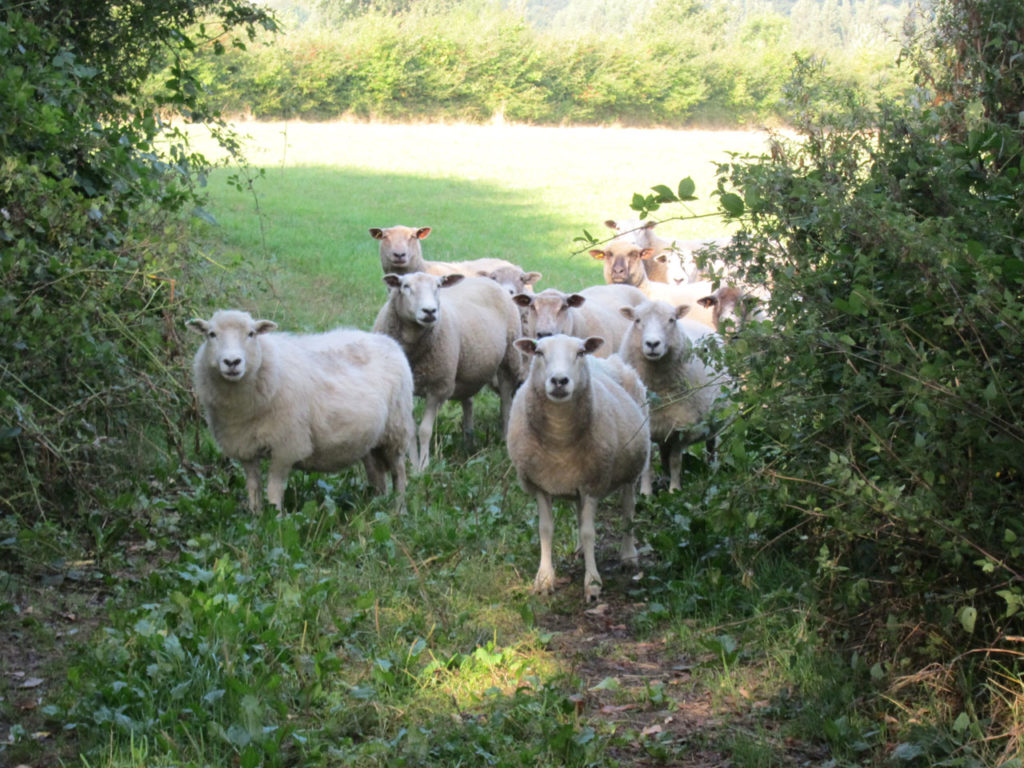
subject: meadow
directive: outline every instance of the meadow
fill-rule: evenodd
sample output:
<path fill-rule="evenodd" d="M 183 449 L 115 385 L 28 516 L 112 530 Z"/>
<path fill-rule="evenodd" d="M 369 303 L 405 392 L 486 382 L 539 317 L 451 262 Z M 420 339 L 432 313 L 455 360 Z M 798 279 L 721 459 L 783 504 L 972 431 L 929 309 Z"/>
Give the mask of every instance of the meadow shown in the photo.
<path fill-rule="evenodd" d="M 686 176 L 695 180 L 698 200 L 666 213 L 682 219 L 663 222 L 657 231 L 667 237 L 716 237 L 728 232 L 715 210 L 716 163 L 728 161 L 730 153 L 763 153 L 768 134 L 742 131 L 693 131 L 465 124 L 237 123 L 252 168 L 217 172 L 210 180 L 211 212 L 218 224 L 213 233 L 231 253 L 255 260 L 272 285 L 258 303 L 260 311 L 292 328 L 322 328 L 338 323 L 368 326 L 383 296 L 376 245 L 366 230 L 398 224 L 433 227 L 423 246 L 426 259 L 453 260 L 495 255 L 546 275 L 538 286 L 574 290 L 603 281 L 601 263 L 591 258 L 577 239 L 586 231 L 599 240 L 609 237 L 605 219 L 635 217 L 629 206 L 634 193 L 648 194 L 653 184 L 675 185 Z"/>

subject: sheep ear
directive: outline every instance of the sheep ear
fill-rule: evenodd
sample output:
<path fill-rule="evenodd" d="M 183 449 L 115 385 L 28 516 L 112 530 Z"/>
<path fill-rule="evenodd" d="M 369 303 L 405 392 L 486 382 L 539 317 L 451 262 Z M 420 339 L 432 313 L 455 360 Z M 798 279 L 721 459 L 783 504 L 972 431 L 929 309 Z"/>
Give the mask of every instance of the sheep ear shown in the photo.
<path fill-rule="evenodd" d="M 533 298 L 530 294 L 520 293 L 512 297 L 513 302 L 517 305 L 524 308 L 528 307 L 533 303 Z"/>
<path fill-rule="evenodd" d="M 604 345 L 605 341 L 604 338 L 597 336 L 590 336 L 583 343 L 583 351 L 588 354 L 591 354 Z"/>
<path fill-rule="evenodd" d="M 394 273 L 388 273 L 382 277 L 384 283 L 390 288 L 396 289 L 401 285 L 401 280 L 400 276 Z"/>
<path fill-rule="evenodd" d="M 620 307 L 619 311 L 622 316 L 631 321 L 636 320 L 636 315 L 632 306 L 624 306 Z"/>
<path fill-rule="evenodd" d="M 668 263 L 668 254 L 663 252 L 657 255 L 658 256 L 653 257 L 655 261 L 660 262 L 666 264 Z"/>
<path fill-rule="evenodd" d="M 588 252 L 594 259 L 601 260 L 605 259 L 606 253 L 605 251 L 598 249 L 593 249 Z"/>
<path fill-rule="evenodd" d="M 523 279 L 524 285 L 532 285 L 539 281 L 542 277 L 542 273 L 534 271 L 532 271 L 524 274 Z"/>
<path fill-rule="evenodd" d="M 523 337 L 515 340 L 514 345 L 522 352 L 529 355 L 534 355 L 536 352 L 537 343 L 535 339 Z"/>
<path fill-rule="evenodd" d="M 450 287 L 462 281 L 466 277 L 462 274 L 451 274 L 443 276 L 440 280 L 439 283 L 442 288 Z"/>
<path fill-rule="evenodd" d="M 416 230 L 415 235 L 417 239 L 425 239 L 432 231 L 430 227 L 421 227 Z"/>
<path fill-rule="evenodd" d="M 718 299 L 717 295 L 714 294 L 706 296 L 697 299 L 697 303 L 701 306 L 705 308 L 710 308 L 716 306 L 718 303 Z"/>
<path fill-rule="evenodd" d="M 255 325 L 254 331 L 258 334 L 263 334 L 277 329 L 278 325 L 272 321 L 263 319 L 254 321 Z"/>
<path fill-rule="evenodd" d="M 586 302 L 586 298 L 579 294 L 573 294 L 565 298 L 568 306 L 573 308 L 577 308 L 581 306 Z"/>
<path fill-rule="evenodd" d="M 188 327 L 197 333 L 204 335 L 208 333 L 210 327 L 207 321 L 200 318 L 193 318 L 185 322 L 187 327 Z"/>
<path fill-rule="evenodd" d="M 374 227 L 369 229 L 369 233 L 372 238 L 379 240 L 383 239 L 384 236 L 383 229 Z"/>
<path fill-rule="evenodd" d="M 680 305 L 675 308 L 675 315 L 676 319 L 680 319 L 690 312 L 691 308 L 691 305 L 685 304 L 684 305 Z"/>
<path fill-rule="evenodd" d="M 640 258 L 645 260 L 652 258 L 655 254 L 654 249 L 650 248 L 645 248 L 640 251 Z"/>

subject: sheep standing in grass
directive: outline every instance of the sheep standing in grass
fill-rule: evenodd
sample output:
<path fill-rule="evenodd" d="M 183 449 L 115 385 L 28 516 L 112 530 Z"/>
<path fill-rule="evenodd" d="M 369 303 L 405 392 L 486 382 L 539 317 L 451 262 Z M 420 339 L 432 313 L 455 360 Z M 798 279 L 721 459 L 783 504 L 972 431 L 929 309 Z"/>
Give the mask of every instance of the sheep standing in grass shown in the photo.
<path fill-rule="evenodd" d="M 587 602 L 599 598 L 601 582 L 594 555 L 595 534 L 594 519 L 600 499 L 617 490 L 621 491 L 621 509 L 626 528 L 620 551 L 623 562 L 634 563 L 638 557 L 630 525 L 635 511 L 636 481 L 649 463 L 650 440 L 644 386 L 632 369 L 616 357 L 608 360 L 594 359 L 593 354 L 604 343 L 600 337 L 578 338 L 560 334 L 539 339 L 520 339 L 515 344 L 532 359 L 528 378 L 513 399 L 507 438 L 508 451 L 523 489 L 537 499 L 541 553 L 533 591 L 550 594 L 556 581 L 552 557 L 553 520 L 552 497 L 569 497 L 578 503 L 579 539 L 585 562 L 584 597 Z"/>
<path fill-rule="evenodd" d="M 340 329 L 320 334 L 270 333 L 278 327 L 270 320 L 256 320 L 243 311 L 220 310 L 209 319 L 189 319 L 188 326 L 205 337 L 193 360 L 194 387 L 212 433 L 224 454 L 241 462 L 244 468 L 250 507 L 257 512 L 261 505 L 261 459 L 269 458 L 267 496 L 271 504 L 281 510 L 288 474 L 293 466 L 312 471 L 334 471 L 363 460 L 371 483 L 379 494 L 386 492 L 385 471 L 390 472 L 394 492 L 402 495 L 406 487 L 406 451 L 413 443 L 413 382 L 410 368 L 400 347 L 388 337 L 351 329 Z"/>
<path fill-rule="evenodd" d="M 629 286 L 614 286 L 604 285 L 591 287 L 574 294 L 566 294 L 556 289 L 548 289 L 537 294 L 520 293 L 513 297 L 513 301 L 523 310 L 523 335 L 533 338 L 541 338 L 556 334 L 562 334 L 584 338 L 591 336 L 600 336 L 607 341 L 600 349 L 598 356 L 607 357 L 615 352 L 629 325 L 617 310 L 622 306 L 639 304 L 646 299 L 643 293 Z"/>
<path fill-rule="evenodd" d="M 625 307 L 620 310 L 631 324 L 619 350 L 619 356 L 636 370 L 652 398 L 650 409 L 650 431 L 652 440 L 659 445 L 663 468 L 669 470 L 670 490 L 680 490 L 682 449 L 701 440 L 711 440 L 722 425 L 715 418 L 716 406 L 720 404 L 724 387 L 729 385 L 728 374 L 702 360 L 694 348 L 706 343 L 717 343 L 721 340 L 703 324 L 692 322 L 686 316 L 689 306 L 674 307 L 664 302 L 652 301 L 637 307 Z M 641 493 L 652 493 L 651 470 L 647 468 L 641 483 Z"/>
<path fill-rule="evenodd" d="M 497 389 L 501 402 L 502 427 L 506 426 L 512 397 L 520 379 L 522 360 L 513 343 L 520 334 L 520 317 L 508 294 L 493 281 L 482 278 L 465 278 L 461 275 L 436 276 L 418 272 L 405 275 L 386 274 L 384 281 L 389 288 L 389 298 L 378 313 L 373 330 L 395 338 L 405 353 L 413 374 L 415 394 L 424 398 L 425 406 L 419 429 L 418 469 L 427 467 L 433 427 L 440 406 L 449 399 L 460 400 L 463 412 L 462 429 L 467 448 L 472 446 L 473 396 L 490 383 Z"/>
<path fill-rule="evenodd" d="M 491 271 L 499 268 L 516 266 L 503 259 L 493 258 L 482 258 L 457 262 L 429 261 L 423 258 L 421 242 L 432 232 L 430 227 L 410 227 L 398 225 L 387 228 L 369 228 L 370 235 L 380 242 L 379 251 L 382 268 L 385 274 L 407 274 L 411 272 L 424 272 L 440 276 L 452 274 L 474 275 L 481 271 Z"/>
<path fill-rule="evenodd" d="M 647 277 L 643 266 L 644 262 L 652 256 L 654 250 L 623 241 L 613 241 L 604 249 L 594 249 L 589 252 L 593 257 L 604 262 L 605 283 L 630 285 L 638 289 L 650 300 L 664 301 L 673 305 L 691 305 L 690 318 L 704 324 L 710 328 L 716 328 L 712 310 L 699 304 L 699 299 L 712 293 L 714 286 L 709 282 L 670 284 L 652 281 Z"/>

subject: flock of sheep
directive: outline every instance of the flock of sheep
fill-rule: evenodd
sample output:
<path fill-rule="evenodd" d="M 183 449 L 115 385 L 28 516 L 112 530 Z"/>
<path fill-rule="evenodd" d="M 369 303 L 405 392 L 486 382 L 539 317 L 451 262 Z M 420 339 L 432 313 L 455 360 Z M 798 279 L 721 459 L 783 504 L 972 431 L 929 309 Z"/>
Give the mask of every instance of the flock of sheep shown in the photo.
<path fill-rule="evenodd" d="M 464 440 L 472 448 L 474 396 L 488 386 L 498 392 L 507 451 L 523 489 L 537 499 L 541 555 L 533 590 L 548 594 L 554 586 L 552 498 L 566 497 L 577 501 L 580 545 L 585 560 L 584 597 L 597 599 L 601 583 L 594 557 L 594 518 L 599 500 L 618 491 L 627 532 L 621 546 L 622 561 L 635 564 L 637 553 L 630 527 L 637 492 L 652 493 L 651 442 L 658 445 L 672 491 L 681 487 L 681 453 L 686 446 L 713 438 L 722 425 L 716 416 L 732 385 L 727 372 L 696 354 L 701 345 L 720 343 L 722 323 L 741 324 L 760 312 L 746 290 L 736 286 L 714 287 L 701 277 L 688 253 L 703 242 L 679 247 L 654 235 L 653 225 L 608 221 L 617 234 L 605 247 L 590 254 L 604 261 L 606 283 L 568 294 L 556 289 L 532 290 L 541 276 L 498 258 L 453 262 L 424 260 L 421 245 L 431 228 L 374 228 L 388 295 L 370 331 L 342 328 L 319 334 L 278 333 L 276 324 L 236 310 L 219 310 L 209 319 L 191 319 L 188 326 L 205 337 L 192 364 L 194 387 L 212 433 L 223 453 L 243 464 L 250 508 L 259 511 L 262 498 L 261 462 L 268 460 L 267 499 L 280 510 L 289 470 L 334 471 L 361 461 L 375 492 L 386 493 L 388 474 L 395 494 L 404 495 L 408 461 L 418 472 L 428 466 L 433 428 L 439 407 L 448 399 L 461 402 Z M 413 397 L 425 401 L 420 425 L 414 423 Z"/>

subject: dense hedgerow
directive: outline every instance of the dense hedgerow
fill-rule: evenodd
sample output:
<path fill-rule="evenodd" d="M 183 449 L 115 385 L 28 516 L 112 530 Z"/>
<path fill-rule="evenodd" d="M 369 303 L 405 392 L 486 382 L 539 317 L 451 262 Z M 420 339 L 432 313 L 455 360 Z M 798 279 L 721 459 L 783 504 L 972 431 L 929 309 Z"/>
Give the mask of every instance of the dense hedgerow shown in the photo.
<path fill-rule="evenodd" d="M 165 129 L 156 107 L 170 105 L 199 116 L 198 90 L 179 60 L 169 68 L 176 76 L 159 101 L 141 101 L 133 96 L 168 54 L 194 47 L 205 32 L 184 33 L 206 13 L 219 14 L 225 26 L 267 27 L 273 24 L 263 11 L 232 1 L 135 3 L 114 9 L 104 2 L 82 2 L 55 12 L 47 3 L 26 2 L 0 15 L 0 155 L 0 463 L 0 513 L 28 525 L 41 518 L 71 516 L 135 483 L 162 453 L 181 451 L 181 414 L 189 412 L 190 399 L 181 380 L 176 327 L 182 276 L 192 250 L 186 245 L 187 217 L 199 200 L 193 186 L 205 163 L 178 140 L 157 141 Z"/>

